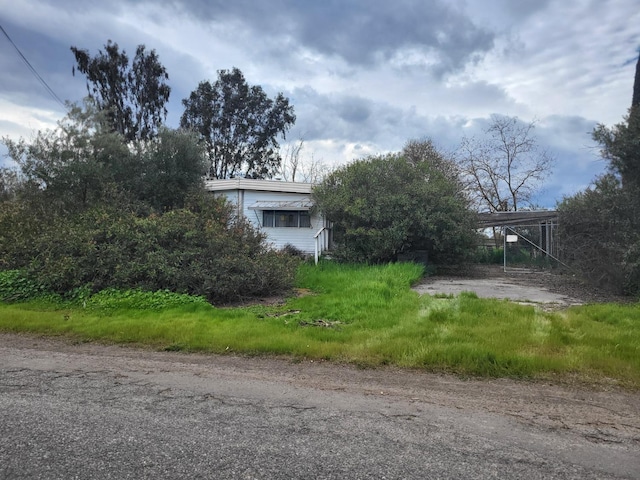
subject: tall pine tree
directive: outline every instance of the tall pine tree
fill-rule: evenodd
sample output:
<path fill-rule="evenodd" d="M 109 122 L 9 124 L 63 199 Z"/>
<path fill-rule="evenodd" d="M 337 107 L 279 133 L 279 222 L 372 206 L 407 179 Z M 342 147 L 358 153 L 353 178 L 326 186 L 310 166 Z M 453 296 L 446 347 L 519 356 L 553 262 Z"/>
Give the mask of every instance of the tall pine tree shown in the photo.
<path fill-rule="evenodd" d="M 632 110 L 640 105 L 640 54 L 638 60 L 636 64 L 636 68 L 634 84 L 632 102 Z"/>
<path fill-rule="evenodd" d="M 609 167 L 612 172 L 620 176 L 624 188 L 629 189 L 640 197 L 640 55 L 636 69 L 631 108 L 624 121 L 609 128 L 600 123 L 593 132 L 593 139 L 600 144 L 602 157 L 609 162 Z"/>

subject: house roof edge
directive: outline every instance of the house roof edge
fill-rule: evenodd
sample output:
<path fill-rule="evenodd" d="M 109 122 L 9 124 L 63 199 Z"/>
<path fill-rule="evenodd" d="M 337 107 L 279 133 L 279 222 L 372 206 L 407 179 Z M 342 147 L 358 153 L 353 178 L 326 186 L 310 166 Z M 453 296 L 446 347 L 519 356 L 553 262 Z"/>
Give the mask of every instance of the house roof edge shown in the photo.
<path fill-rule="evenodd" d="M 205 189 L 208 191 L 248 190 L 255 191 L 266 191 L 310 194 L 314 185 L 309 183 L 279 181 L 275 180 L 262 180 L 238 178 L 232 179 L 218 179 L 205 181 Z"/>

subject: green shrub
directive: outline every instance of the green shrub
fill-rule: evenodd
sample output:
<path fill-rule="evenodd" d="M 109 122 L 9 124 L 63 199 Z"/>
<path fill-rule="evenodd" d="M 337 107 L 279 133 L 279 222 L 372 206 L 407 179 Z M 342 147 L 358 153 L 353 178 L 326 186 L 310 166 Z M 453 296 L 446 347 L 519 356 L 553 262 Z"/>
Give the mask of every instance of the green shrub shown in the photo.
<path fill-rule="evenodd" d="M 202 194 L 189 198 L 185 208 L 173 210 L 161 215 L 153 214 L 141 217 L 133 211 L 105 205 L 91 208 L 78 214 L 55 218 L 41 226 L 38 235 L 24 235 L 23 245 L 29 245 L 29 257 L 17 268 L 23 268 L 28 278 L 37 278 L 44 290 L 77 297 L 111 288 L 123 290 L 167 291 L 204 297 L 213 303 L 223 303 L 249 297 L 270 295 L 291 289 L 295 278 L 295 272 L 299 259 L 272 250 L 266 246 L 263 235 L 244 220 L 234 218 L 232 207 L 223 200 Z M 6 249 L 4 254 L 8 256 L 12 249 Z"/>
<path fill-rule="evenodd" d="M 296 257 L 304 260 L 307 256 L 304 252 L 295 246 L 287 242 L 281 250 L 281 252 L 290 256 Z"/>
<path fill-rule="evenodd" d="M 51 299 L 55 297 L 48 289 L 45 284 L 32 280 L 24 271 L 16 270 L 7 270 L 5 271 L 0 271 L 0 301 L 7 302 L 15 302 L 26 301 L 41 298 L 47 298 Z"/>
<path fill-rule="evenodd" d="M 640 208 L 640 195 L 630 188 L 624 188 L 617 177 L 610 175 L 605 175 L 597 180 L 592 187 L 571 197 L 567 197 L 558 205 L 559 217 L 559 237 L 563 261 L 579 272 L 589 281 L 601 287 L 632 295 L 640 295 L 640 216 L 638 212 Z"/>
<path fill-rule="evenodd" d="M 455 173 L 455 167 L 436 150 L 429 141 L 422 146 L 426 154 L 414 157 L 406 153 L 371 157 L 359 160 L 336 170 L 326 177 L 322 183 L 314 188 L 313 196 L 319 208 L 334 224 L 334 240 L 336 247 L 331 255 L 338 260 L 353 263 L 382 263 L 397 260 L 399 253 L 423 251 L 430 261 L 436 264 L 458 263 L 466 260 L 476 240 L 476 223 Z"/>
<path fill-rule="evenodd" d="M 623 288 L 624 292 L 630 295 L 634 295 L 640 298 L 640 239 L 636 242 L 629 246 L 628 250 L 625 252 L 622 265 L 625 273 Z"/>
<path fill-rule="evenodd" d="M 41 293 L 42 286 L 37 284 L 26 277 L 23 272 L 16 270 L 9 270 L 7 271 L 0 271 L 0 300 L 8 302 L 13 301 L 23 300 L 35 297 Z"/>
<path fill-rule="evenodd" d="M 504 252 L 503 248 L 489 247 L 481 246 L 477 248 L 474 259 L 474 263 L 487 264 L 502 264 L 504 260 Z"/>

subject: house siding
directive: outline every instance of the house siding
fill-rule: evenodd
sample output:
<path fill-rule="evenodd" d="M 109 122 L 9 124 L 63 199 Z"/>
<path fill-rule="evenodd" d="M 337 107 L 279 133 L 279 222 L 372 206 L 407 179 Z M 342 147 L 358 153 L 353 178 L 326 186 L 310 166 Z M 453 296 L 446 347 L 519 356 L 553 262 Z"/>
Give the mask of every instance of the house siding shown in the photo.
<path fill-rule="evenodd" d="M 305 184 L 288 184 L 284 182 L 252 181 L 243 179 L 241 183 L 236 180 L 223 180 L 219 183 L 209 182 L 207 187 L 218 195 L 224 195 L 228 201 L 236 205 L 237 213 L 243 216 L 257 228 L 266 234 L 268 243 L 279 250 L 289 243 L 306 254 L 313 255 L 315 251 L 315 235 L 324 225 L 324 217 L 317 212 L 312 211 L 310 227 L 263 227 L 262 223 L 263 217 L 262 210 L 251 209 L 250 207 L 260 201 L 286 202 L 291 201 L 306 201 L 310 200 L 311 185 Z M 273 191 L 276 189 L 285 191 Z"/>

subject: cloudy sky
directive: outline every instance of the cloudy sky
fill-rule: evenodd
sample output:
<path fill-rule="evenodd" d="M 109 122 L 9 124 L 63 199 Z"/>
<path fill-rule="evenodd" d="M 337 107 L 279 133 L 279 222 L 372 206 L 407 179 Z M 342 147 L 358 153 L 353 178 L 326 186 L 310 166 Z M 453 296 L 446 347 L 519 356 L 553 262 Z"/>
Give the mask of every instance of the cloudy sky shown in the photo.
<path fill-rule="evenodd" d="M 442 150 L 454 150 L 464 136 L 481 135 L 491 114 L 515 116 L 526 122 L 536 121 L 535 137 L 556 157 L 554 169 L 536 203 L 552 208 L 562 196 L 578 192 L 606 168 L 588 134 L 598 122 L 610 125 L 621 121 L 630 106 L 635 68 L 640 42 L 640 4 L 635 0 L 167 0 L 0 0 L 0 25 L 59 98 L 79 102 L 86 93 L 84 77 L 71 75 L 75 60 L 69 46 L 87 49 L 94 55 L 110 38 L 132 55 L 138 43 L 155 50 L 168 71 L 172 90 L 167 124 L 177 127 L 182 110 L 181 102 L 203 79 L 215 81 L 218 69 L 240 68 L 250 84 L 260 84 L 271 96 L 282 91 L 294 105 L 297 120 L 287 139 L 305 139 L 302 155 L 335 166 L 366 155 L 400 150 L 409 139 L 431 138 Z M 0 136 L 29 138 L 35 130 L 49 128 L 66 113 L 24 63 L 8 39 L 0 32 Z"/>

